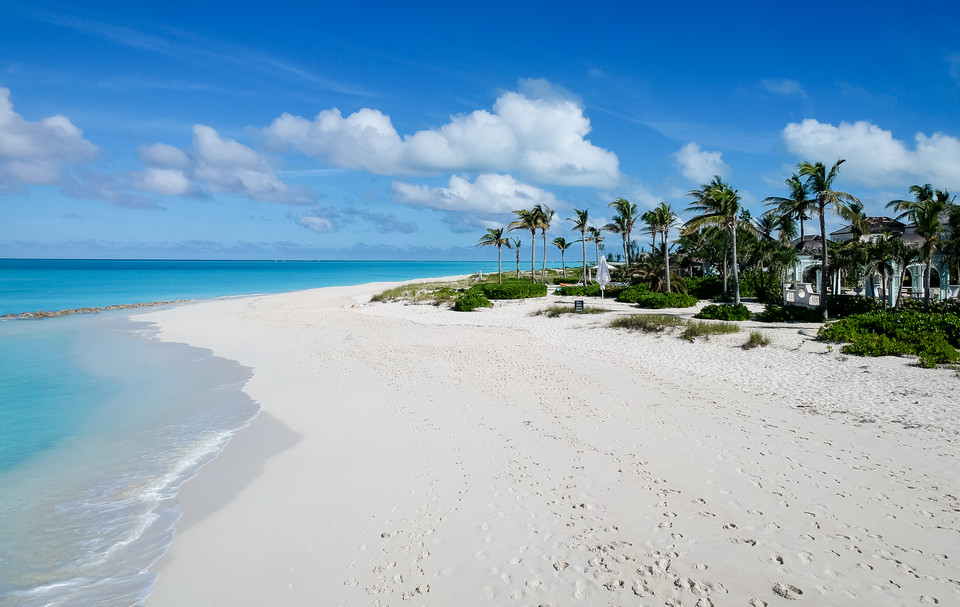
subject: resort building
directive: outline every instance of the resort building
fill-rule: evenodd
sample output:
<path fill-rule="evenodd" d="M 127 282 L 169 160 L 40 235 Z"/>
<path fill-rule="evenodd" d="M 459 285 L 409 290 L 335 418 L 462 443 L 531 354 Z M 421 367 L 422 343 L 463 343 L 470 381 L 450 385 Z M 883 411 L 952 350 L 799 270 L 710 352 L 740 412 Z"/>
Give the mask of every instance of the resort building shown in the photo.
<path fill-rule="evenodd" d="M 819 304 L 822 240 L 819 235 L 809 235 L 792 243 L 799 254 L 793 268 L 791 283 L 784 288 L 784 302 L 815 306 Z M 899 293 L 900 298 L 924 298 L 924 260 L 918 257 L 904 268 L 895 261 L 891 261 L 885 295 L 889 306 L 895 305 Z M 870 231 L 859 236 L 861 242 L 875 242 L 886 234 L 891 238 L 903 241 L 909 248 L 916 250 L 920 248 L 923 239 L 912 227 L 889 217 L 867 217 Z M 863 295 L 877 299 L 884 298 L 880 273 L 873 271 L 856 278 L 856 286 L 844 289 L 842 272 L 834 272 L 831 281 L 831 292 Z M 939 252 L 934 254 L 930 279 L 932 300 L 958 297 L 959 285 L 950 285 L 950 270 L 947 257 Z M 848 225 L 830 234 L 830 241 L 841 243 L 849 242 L 858 236 L 853 226 Z M 948 240 L 951 236 L 948 232 L 943 239 Z"/>

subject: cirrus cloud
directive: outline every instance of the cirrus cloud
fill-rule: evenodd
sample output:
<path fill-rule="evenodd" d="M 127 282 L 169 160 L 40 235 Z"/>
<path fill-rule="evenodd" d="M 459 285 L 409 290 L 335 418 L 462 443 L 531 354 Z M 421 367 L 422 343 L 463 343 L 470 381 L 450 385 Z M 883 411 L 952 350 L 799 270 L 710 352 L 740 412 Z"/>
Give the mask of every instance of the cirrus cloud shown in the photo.
<path fill-rule="evenodd" d="M 929 183 L 951 189 L 960 189 L 960 139 L 939 132 L 929 136 L 921 132 L 915 133 L 913 146 L 895 138 L 892 132 L 863 120 L 852 123 L 842 122 L 837 126 L 812 119 L 806 119 L 799 123 L 790 123 L 783 129 L 783 136 L 788 150 L 804 160 L 830 162 L 843 157 L 847 161 L 843 166 L 843 175 L 870 187 L 878 187 L 916 183 Z"/>
<path fill-rule="evenodd" d="M 529 94 L 508 91 L 497 99 L 492 111 L 476 110 L 468 114 L 452 116 L 449 123 L 401 137 L 389 117 L 376 109 L 365 108 L 345 116 L 337 109 L 322 110 L 313 120 L 285 113 L 264 130 L 267 142 L 278 149 L 294 149 L 337 167 L 390 175 L 433 175 L 451 172 L 515 172 L 536 183 L 588 187 L 612 187 L 620 181 L 619 160 L 613 152 L 596 146 L 585 137 L 592 129 L 580 103 L 543 80 L 523 83 Z"/>

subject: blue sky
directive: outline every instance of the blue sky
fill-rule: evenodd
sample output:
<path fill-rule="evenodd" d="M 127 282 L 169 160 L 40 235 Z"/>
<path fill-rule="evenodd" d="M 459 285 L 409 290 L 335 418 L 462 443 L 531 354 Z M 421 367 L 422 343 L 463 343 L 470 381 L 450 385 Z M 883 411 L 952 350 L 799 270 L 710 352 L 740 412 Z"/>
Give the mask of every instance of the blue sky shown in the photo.
<path fill-rule="evenodd" d="M 478 259 L 492 254 L 472 246 L 486 228 L 509 223 L 512 210 L 541 202 L 558 210 L 551 236 L 574 237 L 565 218 L 585 207 L 596 226 L 610 219 L 609 201 L 625 196 L 644 210 L 666 200 L 678 211 L 690 205 L 685 193 L 719 173 L 737 189 L 755 216 L 763 212 L 762 198 L 787 194 L 783 183 L 799 160 L 831 162 L 846 158 L 837 187 L 861 198 L 871 215 L 886 214 L 886 201 L 908 197 L 909 185 L 926 183 L 960 193 L 960 6 L 955 3 L 804 3 L 419 2 L 321 3 L 59 3 L 7 0 L 0 8 L 0 257 L 36 257 Z"/>

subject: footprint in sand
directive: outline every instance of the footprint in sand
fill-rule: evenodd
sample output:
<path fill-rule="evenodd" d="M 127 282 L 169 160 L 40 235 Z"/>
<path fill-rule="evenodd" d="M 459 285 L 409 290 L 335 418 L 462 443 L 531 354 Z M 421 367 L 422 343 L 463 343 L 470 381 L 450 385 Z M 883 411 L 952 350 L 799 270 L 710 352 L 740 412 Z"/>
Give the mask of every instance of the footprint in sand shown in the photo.
<path fill-rule="evenodd" d="M 772 589 L 775 594 L 785 599 L 796 600 L 798 596 L 803 594 L 802 590 L 792 585 L 778 582 Z"/>

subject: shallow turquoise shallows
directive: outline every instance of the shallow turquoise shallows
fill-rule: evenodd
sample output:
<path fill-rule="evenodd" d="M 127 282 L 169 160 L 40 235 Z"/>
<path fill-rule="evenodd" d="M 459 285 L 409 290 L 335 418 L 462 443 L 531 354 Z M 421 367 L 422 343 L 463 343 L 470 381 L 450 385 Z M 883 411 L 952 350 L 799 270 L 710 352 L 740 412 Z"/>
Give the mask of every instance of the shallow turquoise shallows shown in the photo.
<path fill-rule="evenodd" d="M 153 588 L 155 577 L 149 568 L 170 543 L 178 512 L 176 498 L 179 486 L 222 449 L 234 431 L 249 423 L 260 408 L 241 391 L 250 370 L 197 348 L 156 341 L 154 328 L 123 311 L 42 319 L 0 319 L 0 606 L 140 604 Z M 285 291 L 330 286 L 496 271 L 496 262 L 226 262 L 0 260 L 0 314 Z"/>

